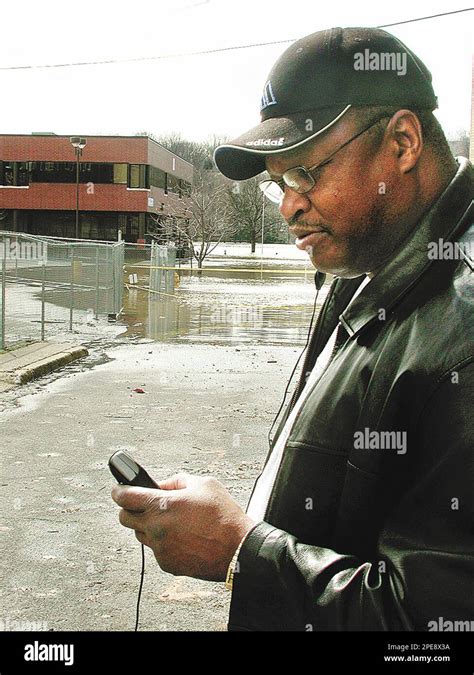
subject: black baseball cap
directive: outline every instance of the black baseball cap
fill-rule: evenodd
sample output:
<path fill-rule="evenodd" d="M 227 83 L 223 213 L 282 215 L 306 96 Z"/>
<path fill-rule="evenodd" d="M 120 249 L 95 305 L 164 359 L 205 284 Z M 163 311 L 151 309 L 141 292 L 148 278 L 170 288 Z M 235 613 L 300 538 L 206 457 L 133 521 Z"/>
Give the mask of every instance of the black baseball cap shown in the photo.
<path fill-rule="evenodd" d="M 352 106 L 393 105 L 410 108 L 434 110 L 437 106 L 437 99 L 433 90 L 431 73 L 417 56 L 394 36 L 380 28 L 334 28 L 313 33 L 293 43 L 275 63 L 265 83 L 261 103 L 261 123 L 232 141 L 218 146 L 214 153 L 214 160 L 221 173 L 233 180 L 245 180 L 265 171 L 265 156 L 292 150 L 316 137 L 334 125 Z"/>

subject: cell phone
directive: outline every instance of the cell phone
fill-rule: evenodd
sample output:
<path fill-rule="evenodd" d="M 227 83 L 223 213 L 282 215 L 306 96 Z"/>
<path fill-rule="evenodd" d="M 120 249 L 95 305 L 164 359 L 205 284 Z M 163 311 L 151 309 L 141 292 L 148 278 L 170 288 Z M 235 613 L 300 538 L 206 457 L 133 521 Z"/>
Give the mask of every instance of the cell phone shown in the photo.
<path fill-rule="evenodd" d="M 122 450 L 117 450 L 110 458 L 108 462 L 110 470 L 113 475 L 120 484 L 159 489 L 159 485 L 150 477 L 146 470 L 133 459 L 129 454 Z"/>

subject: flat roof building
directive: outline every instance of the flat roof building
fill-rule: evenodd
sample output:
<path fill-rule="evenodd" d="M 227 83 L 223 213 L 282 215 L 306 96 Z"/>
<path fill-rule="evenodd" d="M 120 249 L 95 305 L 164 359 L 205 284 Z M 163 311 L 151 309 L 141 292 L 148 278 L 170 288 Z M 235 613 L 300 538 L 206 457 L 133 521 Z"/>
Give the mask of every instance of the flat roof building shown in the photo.
<path fill-rule="evenodd" d="M 171 207 L 176 200 L 186 200 L 191 188 L 193 177 L 193 166 L 147 136 L 84 136 L 86 143 L 79 161 L 79 238 L 117 240 L 119 229 L 126 241 L 144 240 L 148 231 L 154 230 L 169 216 L 185 210 Z M 0 135 L 0 229 L 71 238 L 76 237 L 76 214 L 77 158 L 69 136 L 42 133 L 27 135 Z"/>

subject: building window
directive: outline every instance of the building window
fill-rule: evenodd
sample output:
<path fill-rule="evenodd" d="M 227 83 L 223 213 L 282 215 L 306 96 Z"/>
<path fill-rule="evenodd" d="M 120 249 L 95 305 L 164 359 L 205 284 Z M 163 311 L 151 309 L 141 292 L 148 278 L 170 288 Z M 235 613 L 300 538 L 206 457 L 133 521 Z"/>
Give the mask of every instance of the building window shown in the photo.
<path fill-rule="evenodd" d="M 129 178 L 128 187 L 131 188 L 143 188 L 141 189 L 149 188 L 149 168 L 147 165 L 139 164 L 130 164 L 129 167 Z"/>
<path fill-rule="evenodd" d="M 29 186 L 29 167 L 27 162 L 22 162 L 0 161 L 0 185 L 9 186 Z"/>
<path fill-rule="evenodd" d="M 164 193 L 172 192 L 181 195 L 189 195 L 191 187 L 189 183 L 156 167 L 142 164 L 79 162 L 79 182 L 83 184 L 87 183 L 104 184 L 124 184 L 131 188 L 142 189 L 149 189 L 151 185 L 163 189 Z M 0 160 L 0 185 L 9 186 L 27 186 L 31 183 L 76 183 L 77 164 L 73 161 L 63 162 L 41 161 L 17 162 Z"/>
<path fill-rule="evenodd" d="M 13 162 L 2 161 L 0 164 L 0 184 L 7 186 L 13 186 Z"/>
<path fill-rule="evenodd" d="M 150 185 L 160 188 L 164 190 L 166 189 L 166 173 L 162 170 L 156 167 L 150 166 Z"/>
<path fill-rule="evenodd" d="M 28 162 L 16 162 L 16 183 L 14 184 L 21 186 L 25 186 L 29 185 L 29 167 Z"/>
<path fill-rule="evenodd" d="M 75 183 L 76 177 L 77 166 L 75 162 L 28 162 L 31 181 L 38 183 Z M 86 183 L 90 182 L 95 183 L 109 184 L 113 182 L 114 169 L 114 165 L 110 163 L 99 163 L 81 162 L 79 166 L 79 183 Z"/>
<path fill-rule="evenodd" d="M 114 168 L 112 163 L 80 163 L 80 182 L 90 182 L 100 184 L 113 184 L 113 174 Z"/>
<path fill-rule="evenodd" d="M 127 184 L 127 176 L 128 164 L 119 163 L 115 163 L 113 166 L 113 180 L 114 184 Z"/>
<path fill-rule="evenodd" d="M 133 164 L 129 166 L 129 181 L 128 186 L 131 188 L 140 188 L 140 165 Z"/>
<path fill-rule="evenodd" d="M 174 192 L 172 193 L 180 194 L 181 190 L 180 189 L 180 179 L 175 176 L 171 174 L 167 174 L 167 187 L 169 192 Z"/>
<path fill-rule="evenodd" d="M 138 215 L 129 215 L 127 218 L 127 222 L 125 232 L 125 240 L 131 242 L 136 242 L 138 238 L 139 232 L 139 220 Z"/>

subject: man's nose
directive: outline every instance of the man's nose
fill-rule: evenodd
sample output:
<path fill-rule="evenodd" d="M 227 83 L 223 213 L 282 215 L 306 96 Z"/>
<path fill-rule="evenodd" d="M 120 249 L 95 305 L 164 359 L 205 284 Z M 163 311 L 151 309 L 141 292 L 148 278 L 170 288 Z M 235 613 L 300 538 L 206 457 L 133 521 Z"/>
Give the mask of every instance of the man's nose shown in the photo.
<path fill-rule="evenodd" d="M 309 211 L 311 207 L 311 203 L 306 194 L 301 194 L 286 186 L 285 189 L 283 198 L 279 206 L 279 211 L 286 222 L 290 223 L 292 218 L 300 211 L 305 213 Z"/>

